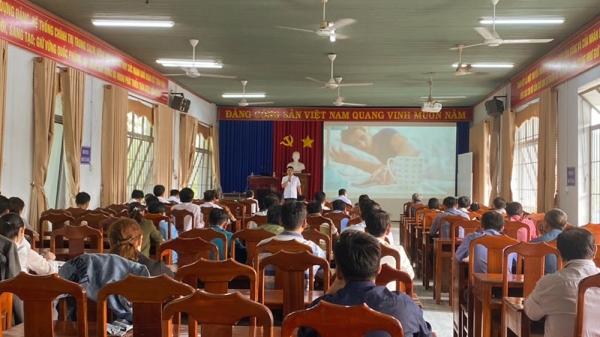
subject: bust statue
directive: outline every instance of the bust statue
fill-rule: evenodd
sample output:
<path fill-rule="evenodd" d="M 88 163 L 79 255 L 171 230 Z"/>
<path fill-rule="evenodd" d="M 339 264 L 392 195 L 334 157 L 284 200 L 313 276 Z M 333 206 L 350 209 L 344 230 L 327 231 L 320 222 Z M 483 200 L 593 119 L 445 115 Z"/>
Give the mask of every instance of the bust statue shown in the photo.
<path fill-rule="evenodd" d="M 289 166 L 293 167 L 295 173 L 300 173 L 305 169 L 305 165 L 303 163 L 299 162 L 300 157 L 300 153 L 297 151 L 295 151 L 294 153 L 293 151 L 292 158 L 294 160 L 286 165 Z"/>

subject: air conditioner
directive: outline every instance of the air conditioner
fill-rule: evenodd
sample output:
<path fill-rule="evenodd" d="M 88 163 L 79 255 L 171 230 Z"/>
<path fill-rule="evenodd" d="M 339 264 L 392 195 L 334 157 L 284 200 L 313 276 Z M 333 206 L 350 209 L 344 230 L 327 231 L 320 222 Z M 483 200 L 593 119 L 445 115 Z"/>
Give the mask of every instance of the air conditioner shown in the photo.
<path fill-rule="evenodd" d="M 425 101 L 427 102 L 424 102 L 421 108 L 422 113 L 423 112 L 430 113 L 435 113 L 440 112 L 442 108 L 442 104 L 438 102 L 429 101 Z"/>

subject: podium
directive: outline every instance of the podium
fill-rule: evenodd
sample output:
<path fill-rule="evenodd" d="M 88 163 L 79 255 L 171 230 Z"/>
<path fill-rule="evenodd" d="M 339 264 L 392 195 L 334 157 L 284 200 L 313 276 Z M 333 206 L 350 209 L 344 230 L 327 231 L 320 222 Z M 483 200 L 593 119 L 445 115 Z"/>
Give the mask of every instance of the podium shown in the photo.
<path fill-rule="evenodd" d="M 268 176 L 251 176 L 247 178 L 249 187 L 255 194 L 257 196 L 259 190 L 269 190 L 273 192 L 277 192 L 281 190 L 280 178 Z"/>

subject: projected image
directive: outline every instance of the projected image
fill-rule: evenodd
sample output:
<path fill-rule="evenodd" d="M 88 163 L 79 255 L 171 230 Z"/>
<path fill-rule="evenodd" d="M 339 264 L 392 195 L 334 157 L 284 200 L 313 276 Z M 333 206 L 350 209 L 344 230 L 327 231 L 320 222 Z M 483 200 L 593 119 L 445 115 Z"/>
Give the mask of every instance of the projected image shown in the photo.
<path fill-rule="evenodd" d="M 396 126 L 363 126 L 352 123 L 345 125 L 326 123 L 325 130 L 324 190 L 335 191 L 340 188 L 352 190 L 357 194 L 367 193 L 374 196 L 391 197 L 404 197 L 415 192 L 432 195 L 454 195 L 455 175 L 455 148 L 456 136 L 455 125 L 431 126 L 426 125 Z"/>

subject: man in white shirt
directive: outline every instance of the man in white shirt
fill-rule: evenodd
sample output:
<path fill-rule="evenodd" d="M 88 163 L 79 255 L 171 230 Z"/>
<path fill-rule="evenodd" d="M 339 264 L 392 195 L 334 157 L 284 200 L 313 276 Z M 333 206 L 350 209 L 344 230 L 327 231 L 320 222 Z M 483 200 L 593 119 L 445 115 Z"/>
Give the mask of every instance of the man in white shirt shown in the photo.
<path fill-rule="evenodd" d="M 165 203 L 171 203 L 166 199 L 164 198 L 164 194 L 166 190 L 165 186 L 161 185 L 155 185 L 153 189 L 153 194 L 157 197 L 160 202 Z"/>
<path fill-rule="evenodd" d="M 506 214 L 505 207 L 506 209 L 506 202 L 504 198 L 500 197 L 496 197 L 493 201 L 493 210 L 501 214 Z"/>
<path fill-rule="evenodd" d="M 364 201 L 361 205 L 361 217 L 363 220 L 362 222 L 354 225 L 348 226 L 341 232 L 348 230 L 352 230 L 365 231 L 366 225 L 364 219 L 370 214 L 376 211 L 381 209 L 380 205 L 374 201 L 369 199 L 370 200 Z M 385 236 L 388 240 L 391 245 L 394 245 L 394 240 L 391 230 L 390 233 Z"/>
<path fill-rule="evenodd" d="M 324 211 L 330 211 L 330 208 L 326 206 L 325 207 L 326 200 L 326 196 L 325 192 L 321 191 L 317 191 L 315 194 L 314 200 L 320 203 L 321 205 L 321 209 Z"/>
<path fill-rule="evenodd" d="M 179 194 L 179 190 L 175 189 L 171 189 L 173 190 L 170 190 L 170 196 L 167 200 L 168 202 L 173 203 L 179 204 L 180 203 Z"/>
<path fill-rule="evenodd" d="M 600 268 L 596 267 L 593 260 L 596 250 L 595 240 L 592 233 L 582 228 L 566 228 L 557 238 L 557 248 L 564 263 L 564 268 L 545 276 L 537 282 L 536 286 L 530 295 L 525 299 L 524 306 L 525 312 L 530 319 L 535 320 L 545 319 L 544 337 L 558 337 L 573 336 L 579 283 L 583 278 L 600 273 Z M 600 336 L 600 321 L 596 319 L 589 319 L 600 310 L 600 292 L 597 288 L 586 291 L 585 310 L 587 314 L 584 320 L 584 336 Z"/>
<path fill-rule="evenodd" d="M 181 203 L 177 205 L 172 206 L 171 210 L 186 210 L 192 212 L 194 216 L 193 220 L 189 217 L 185 217 L 183 226 L 183 230 L 187 231 L 192 229 L 192 220 L 195 228 L 203 228 L 204 226 L 201 209 L 200 210 L 200 206 L 193 204 L 192 201 L 194 197 L 194 192 L 189 188 L 185 188 L 180 191 L 180 197 Z"/>
<path fill-rule="evenodd" d="M 347 196 L 347 190 L 345 189 L 339 189 L 338 194 L 338 198 L 335 200 L 341 200 L 345 203 L 351 206 L 352 206 L 352 202 L 351 201 Z"/>
<path fill-rule="evenodd" d="M 292 201 L 297 199 L 298 195 L 301 195 L 301 190 L 300 188 L 301 184 L 299 178 L 296 176 L 294 176 L 294 168 L 291 166 L 287 166 L 287 174 L 282 180 L 281 185 L 284 190 L 284 199 L 287 201 Z"/>
<path fill-rule="evenodd" d="M 253 203 L 251 209 L 251 213 L 254 214 L 259 211 L 259 204 L 258 200 L 254 198 L 254 191 L 249 189 L 245 193 L 246 200 L 252 201 Z"/>
<path fill-rule="evenodd" d="M 127 201 L 127 204 L 137 202 L 141 204 L 142 204 L 144 199 L 144 192 L 140 190 L 133 190 L 131 195 L 131 199 Z"/>
<path fill-rule="evenodd" d="M 457 201 L 458 205 L 458 210 L 466 214 L 469 213 L 468 207 L 469 208 L 471 203 L 469 197 L 465 196 L 460 196 Z"/>

